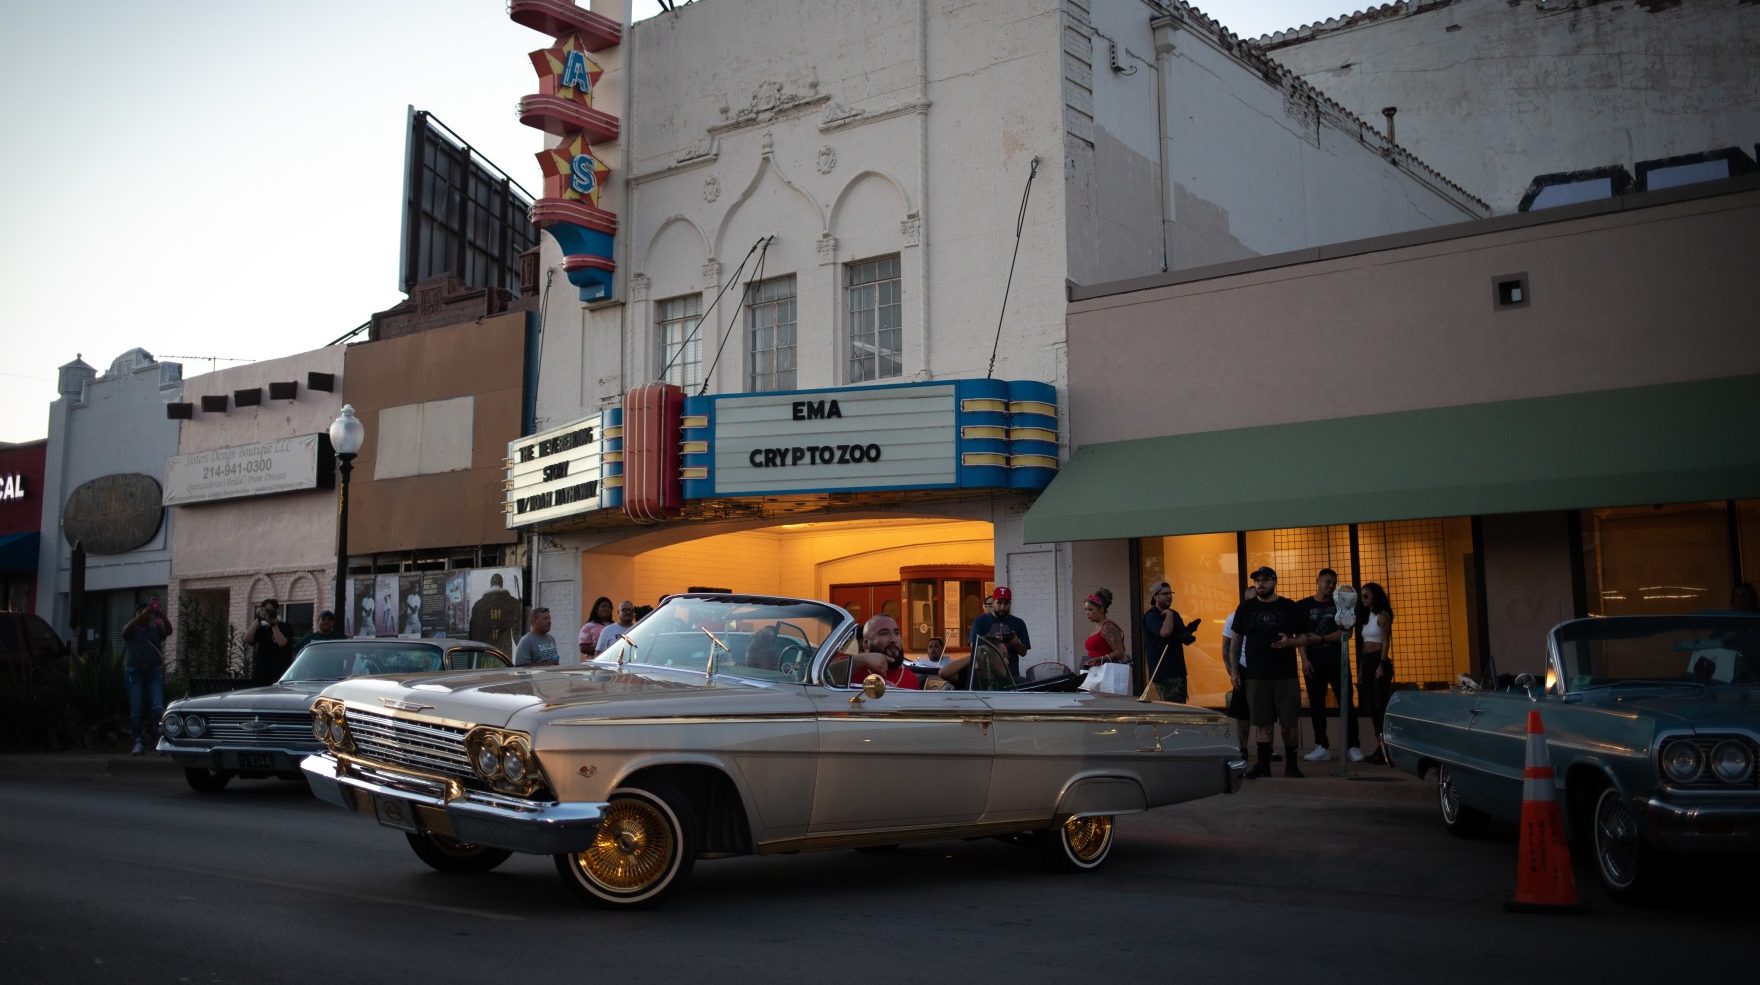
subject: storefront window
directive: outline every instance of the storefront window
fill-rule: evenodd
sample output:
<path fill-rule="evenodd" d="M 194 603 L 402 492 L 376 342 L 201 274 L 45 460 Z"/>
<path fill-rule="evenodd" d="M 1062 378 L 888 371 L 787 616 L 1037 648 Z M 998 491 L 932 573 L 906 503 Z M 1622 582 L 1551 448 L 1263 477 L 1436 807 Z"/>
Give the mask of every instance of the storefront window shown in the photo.
<path fill-rule="evenodd" d="M 1144 539 L 1140 544 L 1142 597 L 1132 613 L 1114 613 L 1115 620 L 1130 631 L 1130 638 L 1140 637 L 1140 616 L 1149 606 L 1148 591 L 1157 581 L 1168 580 L 1175 593 L 1172 605 L 1186 621 L 1202 619 L 1194 644 L 1185 647 L 1190 700 L 1195 704 L 1220 707 L 1231 686 L 1221 655 L 1221 627 L 1241 601 L 1241 578 L 1234 532 Z M 1155 654 L 1147 652 L 1146 659 L 1153 661 Z"/>
<path fill-rule="evenodd" d="M 1591 616 L 1680 614 L 1727 607 L 1733 586 L 1728 508 L 1724 501 L 1586 510 L 1582 512 L 1583 564 L 1587 611 Z"/>
<path fill-rule="evenodd" d="M 1476 629 L 1471 519 L 1465 517 L 1361 524 L 1357 527 L 1358 565 L 1356 585 L 1373 581 L 1385 587 L 1395 615 L 1395 630 L 1390 649 L 1396 683 L 1407 682 L 1422 687 L 1453 686 L 1460 673 L 1471 673 Z M 1342 574 L 1348 566 L 1337 566 Z"/>
<path fill-rule="evenodd" d="M 1312 595 L 1319 570 L 1332 567 L 1342 583 L 1378 582 L 1387 590 L 1398 620 L 1392 650 L 1396 681 L 1423 687 L 1446 686 L 1471 669 L 1475 630 L 1472 525 L 1468 517 L 1362 524 L 1355 529 L 1358 564 L 1352 564 L 1352 527 L 1343 525 L 1246 531 L 1244 559 L 1238 552 L 1235 533 L 1207 534 L 1145 539 L 1139 542 L 1141 562 L 1138 615 L 1149 606 L 1148 591 L 1158 581 L 1167 580 L 1175 591 L 1173 604 L 1184 619 L 1202 618 L 1195 644 L 1185 648 L 1192 702 L 1219 707 L 1230 686 L 1220 655 L 1220 628 L 1242 599 L 1245 571 L 1267 564 L 1279 572 L 1279 593 L 1296 600 Z M 1144 659 L 1152 662 L 1156 654 L 1145 651 Z"/>
<path fill-rule="evenodd" d="M 1740 566 L 1742 581 L 1760 588 L 1760 500 L 1745 500 L 1736 503 Z"/>

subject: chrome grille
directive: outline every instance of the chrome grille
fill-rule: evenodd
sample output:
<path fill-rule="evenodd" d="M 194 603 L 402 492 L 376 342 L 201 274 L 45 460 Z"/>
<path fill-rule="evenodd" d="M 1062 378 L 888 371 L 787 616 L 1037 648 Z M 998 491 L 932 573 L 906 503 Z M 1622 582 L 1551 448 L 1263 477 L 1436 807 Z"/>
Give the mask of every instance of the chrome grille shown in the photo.
<path fill-rule="evenodd" d="M 207 723 L 203 738 L 228 745 L 249 746 L 282 747 L 292 744 L 315 746 L 319 744 L 313 733 L 310 714 L 306 712 L 275 712 L 271 713 L 223 713 L 200 715 Z"/>
<path fill-rule="evenodd" d="M 469 780 L 476 779 L 464 747 L 467 729 L 402 719 L 380 713 L 348 708 L 345 717 L 359 757 L 372 762 Z"/>

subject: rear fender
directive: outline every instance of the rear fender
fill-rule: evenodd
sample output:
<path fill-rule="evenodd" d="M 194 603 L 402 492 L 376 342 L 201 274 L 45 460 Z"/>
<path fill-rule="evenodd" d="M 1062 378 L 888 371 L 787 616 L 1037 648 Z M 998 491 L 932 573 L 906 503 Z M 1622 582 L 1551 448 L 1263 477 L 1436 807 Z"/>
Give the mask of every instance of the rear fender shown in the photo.
<path fill-rule="evenodd" d="M 1147 798 L 1142 786 L 1135 778 L 1115 775 L 1077 776 L 1061 792 L 1055 814 L 1057 818 L 1088 815 L 1118 815 L 1147 811 Z"/>

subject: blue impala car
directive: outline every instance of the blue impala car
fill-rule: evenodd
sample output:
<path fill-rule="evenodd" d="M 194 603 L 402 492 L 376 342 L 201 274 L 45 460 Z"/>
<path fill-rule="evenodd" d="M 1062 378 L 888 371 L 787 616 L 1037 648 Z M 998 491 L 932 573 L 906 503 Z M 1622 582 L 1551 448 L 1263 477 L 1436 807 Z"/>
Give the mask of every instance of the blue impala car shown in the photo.
<path fill-rule="evenodd" d="M 1565 622 L 1549 632 L 1545 680 L 1522 675 L 1507 689 L 1481 689 L 1470 681 L 1448 692 L 1398 691 L 1386 711 L 1386 742 L 1396 766 L 1419 776 L 1435 773 L 1440 814 L 1451 833 L 1480 834 L 1492 817 L 1519 820 L 1529 709 L 1541 710 L 1559 799 L 1576 846 L 1591 853 L 1602 883 L 1617 897 L 1636 897 L 1653 887 L 1660 854 L 1668 852 L 1760 852 L 1760 641 L 1760 615 L 1614 616 Z"/>

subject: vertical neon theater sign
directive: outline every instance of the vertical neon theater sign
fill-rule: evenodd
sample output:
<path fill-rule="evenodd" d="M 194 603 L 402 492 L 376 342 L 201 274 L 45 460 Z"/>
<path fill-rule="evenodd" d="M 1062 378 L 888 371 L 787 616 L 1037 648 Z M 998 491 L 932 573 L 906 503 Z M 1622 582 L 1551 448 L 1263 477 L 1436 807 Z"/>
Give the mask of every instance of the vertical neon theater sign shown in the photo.
<path fill-rule="evenodd" d="M 530 210 L 533 224 L 549 233 L 564 253 L 563 269 L 585 302 L 607 301 L 613 299 L 614 244 L 618 223 L 617 215 L 600 207 L 600 193 L 610 173 L 592 147 L 618 141 L 621 123 L 617 117 L 592 107 L 594 90 L 603 71 L 588 55 L 621 43 L 623 30 L 619 22 L 576 6 L 569 0 L 513 0 L 509 6 L 511 20 L 555 38 L 554 46 L 530 53 L 539 78 L 539 93 L 522 98 L 518 111 L 521 122 L 557 137 L 560 143 L 536 155 L 544 176 L 543 195 Z"/>

